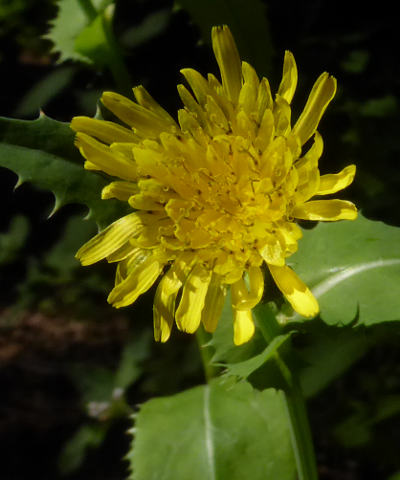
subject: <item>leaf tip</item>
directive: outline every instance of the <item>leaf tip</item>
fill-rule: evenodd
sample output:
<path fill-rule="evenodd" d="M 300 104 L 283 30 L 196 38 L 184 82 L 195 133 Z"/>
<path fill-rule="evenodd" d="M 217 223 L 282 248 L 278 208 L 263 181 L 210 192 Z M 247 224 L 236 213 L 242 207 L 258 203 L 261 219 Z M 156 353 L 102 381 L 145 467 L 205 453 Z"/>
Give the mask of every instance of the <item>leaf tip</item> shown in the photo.
<path fill-rule="evenodd" d="M 64 204 L 64 203 L 59 197 L 55 196 L 55 202 L 53 208 L 49 214 L 47 218 L 47 220 L 48 220 L 53 217 L 53 216 Z"/>
<path fill-rule="evenodd" d="M 14 193 L 21 185 L 25 183 L 25 179 L 22 178 L 22 176 L 18 176 L 17 182 L 15 184 L 13 189 Z"/>

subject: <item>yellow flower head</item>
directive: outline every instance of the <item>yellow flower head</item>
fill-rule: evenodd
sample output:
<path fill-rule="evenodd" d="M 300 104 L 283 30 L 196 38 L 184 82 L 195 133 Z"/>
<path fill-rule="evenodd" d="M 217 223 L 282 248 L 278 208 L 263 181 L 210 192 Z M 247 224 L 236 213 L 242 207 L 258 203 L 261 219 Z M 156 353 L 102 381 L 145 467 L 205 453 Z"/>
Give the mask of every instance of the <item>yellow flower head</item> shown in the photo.
<path fill-rule="evenodd" d="M 76 255 L 84 266 L 105 258 L 110 262 L 118 262 L 115 284 L 107 300 L 117 308 L 131 304 L 163 274 L 156 291 L 154 302 L 154 328 L 156 340 L 164 342 L 169 338 L 174 319 L 180 330 L 193 334 L 201 323 L 209 333 L 216 329 L 228 285 L 231 289 L 234 324 L 234 342 L 238 345 L 250 340 L 254 332 L 251 309 L 261 300 L 264 286 L 262 267 L 266 264 L 275 282 L 295 311 L 306 317 L 315 316 L 319 310 L 318 303 L 308 288 L 285 262 L 297 249 L 297 242 L 302 235 L 296 219 L 333 221 L 356 218 L 357 210 L 351 202 L 340 200 L 309 200 L 314 196 L 334 193 L 348 186 L 353 180 L 356 166 L 350 165 L 337 174 L 320 175 L 317 164 L 323 149 L 322 137 L 316 130 L 321 117 L 336 91 L 336 80 L 325 72 L 317 79 L 302 113 L 292 128 L 290 106 L 297 82 L 297 70 L 293 54 L 285 52 L 282 79 L 274 100 L 267 78 L 259 79 L 254 69 L 247 62 L 241 62 L 234 40 L 227 26 L 212 29 L 212 45 L 221 74 L 221 81 L 211 74 L 206 78 L 193 69 L 183 69 L 182 73 L 191 89 L 178 84 L 178 91 L 184 106 L 178 113 L 177 123 L 141 86 L 134 88 L 136 103 L 116 93 L 104 92 L 102 102 L 122 123 L 116 123 L 84 117 L 74 117 L 71 126 L 77 132 L 76 143 L 86 160 L 84 168 L 102 171 L 117 179 L 103 189 L 102 199 L 115 198 L 129 203 L 134 211 L 115 222 L 84 245 Z M 303 146 L 310 138 L 313 144 L 303 152 Z"/>

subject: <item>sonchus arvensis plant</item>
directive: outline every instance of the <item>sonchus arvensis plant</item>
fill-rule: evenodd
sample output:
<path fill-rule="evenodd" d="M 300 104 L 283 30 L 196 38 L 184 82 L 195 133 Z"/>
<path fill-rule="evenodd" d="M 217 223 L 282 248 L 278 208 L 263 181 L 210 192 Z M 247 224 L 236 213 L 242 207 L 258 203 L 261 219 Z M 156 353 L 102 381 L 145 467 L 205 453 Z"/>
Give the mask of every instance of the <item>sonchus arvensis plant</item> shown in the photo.
<path fill-rule="evenodd" d="M 116 179 L 103 189 L 102 199 L 116 198 L 129 203 L 133 212 L 116 221 L 84 245 L 76 255 L 84 266 L 105 258 L 110 262 L 118 262 L 114 287 L 107 300 L 117 308 L 131 304 L 160 278 L 154 298 L 154 330 L 156 340 L 164 342 L 169 338 L 174 321 L 180 330 L 190 333 L 195 332 L 201 323 L 209 333 L 216 329 L 228 286 L 231 291 L 235 345 L 249 341 L 254 332 L 252 309 L 262 299 L 265 265 L 278 287 L 296 312 L 305 317 L 314 317 L 319 311 L 318 303 L 309 289 L 285 262 L 295 251 L 302 232 L 296 220 L 314 220 L 331 221 L 356 219 L 357 211 L 352 202 L 336 199 L 311 199 L 340 191 L 352 183 L 356 168 L 352 164 L 336 174 L 320 175 L 318 162 L 323 150 L 323 141 L 316 127 L 336 92 L 336 79 L 324 72 L 315 82 L 302 113 L 292 127 L 290 106 L 297 84 L 297 69 L 293 54 L 285 52 L 282 80 L 274 98 L 267 78 L 260 79 L 252 66 L 241 61 L 230 29 L 225 26 L 212 29 L 212 44 L 222 79 L 210 74 L 205 78 L 195 70 L 188 68 L 181 71 L 189 87 L 178 85 L 178 91 L 184 106 L 174 120 L 141 85 L 133 89 L 136 103 L 113 92 L 105 92 L 100 100 L 121 122 L 117 123 L 84 117 L 73 118 L 72 127 L 76 132 L 76 143 L 85 159 L 85 169 L 102 171 Z"/>

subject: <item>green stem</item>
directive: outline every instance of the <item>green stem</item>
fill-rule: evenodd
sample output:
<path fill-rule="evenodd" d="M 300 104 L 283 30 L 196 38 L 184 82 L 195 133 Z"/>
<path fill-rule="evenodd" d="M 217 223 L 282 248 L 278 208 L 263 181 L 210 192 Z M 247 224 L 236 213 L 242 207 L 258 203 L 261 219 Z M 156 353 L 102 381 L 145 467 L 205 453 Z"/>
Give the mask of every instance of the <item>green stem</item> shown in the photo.
<path fill-rule="evenodd" d="M 317 466 L 311 432 L 305 402 L 297 376 L 288 366 L 277 350 L 274 356 L 275 362 L 284 380 L 285 386 L 284 391 L 285 403 L 290 423 L 291 438 L 296 462 L 299 480 L 318 480 Z M 282 327 L 277 321 L 274 314 L 267 309 L 261 307 L 256 314 L 259 320 L 258 324 L 265 339 L 269 344 L 277 335 L 282 334 Z M 291 352 L 286 352 L 289 356 Z"/>
<path fill-rule="evenodd" d="M 127 95 L 131 95 L 131 83 L 130 76 L 124 62 L 120 47 L 114 35 L 112 22 L 114 13 L 114 6 L 112 3 L 103 11 L 101 20 L 107 47 L 109 53 L 106 60 L 107 65 L 111 73 L 117 88 L 120 93 Z M 89 23 L 95 20 L 97 16 L 101 13 L 96 10 L 91 0 L 78 0 L 83 11 L 84 11 Z"/>
<path fill-rule="evenodd" d="M 289 369 L 277 352 L 276 354 L 276 362 L 286 382 L 287 386 L 284 393 L 285 399 L 285 404 L 290 421 L 291 438 L 299 477 L 299 480 L 318 480 L 317 466 L 311 432 L 304 398 L 297 378 Z"/>
<path fill-rule="evenodd" d="M 211 347 L 207 346 L 207 344 L 210 340 L 210 335 L 206 333 L 204 329 L 201 325 L 196 332 L 196 337 L 202 361 L 205 376 L 207 383 L 219 373 L 219 369 L 217 367 L 213 366 L 211 362 L 213 354 Z"/>
<path fill-rule="evenodd" d="M 108 57 L 108 66 L 118 89 L 122 94 L 129 95 L 132 93 L 131 86 L 132 88 L 130 76 L 125 64 L 120 47 L 114 35 L 112 22 L 114 11 L 114 5 L 110 5 L 104 12 L 103 21 L 103 26 L 108 46 L 111 53 Z"/>

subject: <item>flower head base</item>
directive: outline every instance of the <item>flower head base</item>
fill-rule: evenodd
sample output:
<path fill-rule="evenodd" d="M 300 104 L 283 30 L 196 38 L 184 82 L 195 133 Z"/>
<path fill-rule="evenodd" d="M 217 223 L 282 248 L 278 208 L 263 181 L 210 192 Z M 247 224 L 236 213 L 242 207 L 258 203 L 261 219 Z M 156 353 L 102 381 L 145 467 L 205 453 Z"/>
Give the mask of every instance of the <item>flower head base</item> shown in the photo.
<path fill-rule="evenodd" d="M 232 35 L 227 27 L 215 27 L 212 31 L 212 43 L 221 74 L 221 82 L 211 73 L 206 79 L 195 70 L 183 68 L 182 72 L 191 90 L 180 84 L 177 89 L 185 107 L 178 111 L 178 123 L 140 86 L 133 89 L 137 103 L 114 93 L 107 92 L 102 95 L 102 103 L 121 120 L 121 124 L 82 117 L 74 117 L 71 126 L 77 132 L 76 143 L 86 160 L 85 168 L 104 172 L 118 179 L 103 189 L 102 197 L 127 201 L 135 211 L 115 222 L 83 246 L 76 255 L 85 266 L 105 258 L 110 262 L 118 262 L 115 285 L 107 300 L 117 308 L 129 305 L 152 286 L 160 275 L 164 273 L 157 287 L 154 303 L 154 320 L 155 338 L 163 342 L 169 338 L 174 320 L 179 329 L 192 334 L 202 322 L 207 331 L 215 331 L 229 285 L 231 289 L 234 324 L 234 342 L 239 345 L 249 340 L 254 331 L 251 309 L 261 300 L 264 284 L 262 266 L 266 265 L 279 288 L 296 312 L 307 317 L 315 316 L 319 310 L 318 303 L 308 288 L 286 264 L 286 258 L 293 254 L 302 235 L 296 219 L 331 221 L 356 218 L 358 212 L 351 202 L 340 200 L 309 200 L 314 196 L 334 193 L 352 183 L 356 168 L 352 164 L 336 174 L 320 175 L 317 164 L 323 149 L 322 138 L 316 130 L 321 117 L 336 91 L 336 80 L 324 72 L 317 80 L 301 115 L 292 128 L 290 104 L 297 84 L 297 69 L 292 53 L 285 53 L 282 79 L 274 100 L 267 78 L 259 79 L 254 69 L 247 62 L 241 62 Z M 312 145 L 303 153 L 303 145 L 312 137 Z"/>

